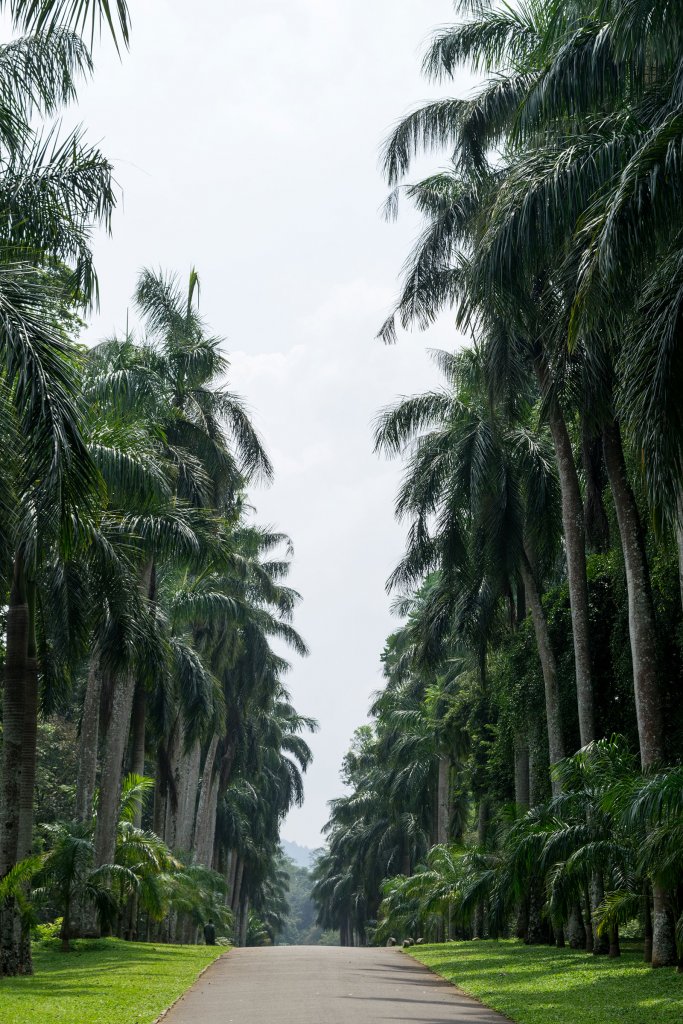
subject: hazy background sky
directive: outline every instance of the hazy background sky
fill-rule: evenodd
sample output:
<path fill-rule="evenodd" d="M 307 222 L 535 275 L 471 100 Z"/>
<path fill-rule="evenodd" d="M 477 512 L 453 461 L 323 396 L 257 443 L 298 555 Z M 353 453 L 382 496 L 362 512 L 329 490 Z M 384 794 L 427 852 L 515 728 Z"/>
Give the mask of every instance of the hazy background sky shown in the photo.
<path fill-rule="evenodd" d="M 354 728 L 366 719 L 369 696 L 381 683 L 379 658 L 386 635 L 395 627 L 383 583 L 402 552 L 404 529 L 393 520 L 393 502 L 401 467 L 372 455 L 371 425 L 379 407 L 437 382 L 426 348 L 455 346 L 458 339 L 447 317 L 426 335 L 403 336 L 396 347 L 386 348 L 373 339 L 396 294 L 397 276 L 419 224 L 406 210 L 397 224 L 386 225 L 379 213 L 386 191 L 378 169 L 378 149 L 391 124 L 420 101 L 444 92 L 420 78 L 422 46 L 432 30 L 452 16 L 449 0 L 233 0 L 132 0 L 132 47 L 120 62 L 106 39 L 96 51 L 96 78 L 82 89 L 77 116 L 115 164 L 122 197 L 111 238 L 99 237 L 94 248 L 101 281 L 101 307 L 86 335 L 92 341 L 125 327 L 127 308 L 139 268 L 148 264 L 187 275 L 193 263 L 201 274 L 201 309 L 215 333 L 225 335 L 231 362 L 230 387 L 246 396 L 277 471 L 274 486 L 253 493 L 259 520 L 289 532 L 296 546 L 292 583 L 305 597 L 295 622 L 313 651 L 306 661 L 296 663 L 288 681 L 297 708 L 319 719 L 321 729 L 311 742 L 316 758 L 307 778 L 305 807 L 290 814 L 283 836 L 312 847 L 320 845 L 327 800 L 340 793 L 339 766 Z"/>

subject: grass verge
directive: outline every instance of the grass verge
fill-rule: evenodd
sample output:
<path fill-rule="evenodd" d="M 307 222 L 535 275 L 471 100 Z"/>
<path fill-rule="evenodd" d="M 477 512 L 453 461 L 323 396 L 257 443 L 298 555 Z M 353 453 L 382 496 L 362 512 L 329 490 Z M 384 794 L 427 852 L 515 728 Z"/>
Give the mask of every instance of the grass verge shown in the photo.
<path fill-rule="evenodd" d="M 124 942 L 114 939 L 93 941 L 78 940 L 71 953 L 61 953 L 57 939 L 34 946 L 34 976 L 0 980 L 0 1019 L 3 1024 L 142 1024 L 150 1024 L 180 995 L 193 983 L 200 971 L 225 951 L 225 947 L 175 946 Z"/>
<path fill-rule="evenodd" d="M 411 955 L 465 992 L 519 1024 L 668 1024 L 680 1024 L 683 1020 L 683 976 L 670 969 L 653 970 L 642 962 L 640 951 L 626 949 L 620 959 L 597 958 L 578 951 L 529 946 L 511 940 L 459 942 L 410 948 Z"/>

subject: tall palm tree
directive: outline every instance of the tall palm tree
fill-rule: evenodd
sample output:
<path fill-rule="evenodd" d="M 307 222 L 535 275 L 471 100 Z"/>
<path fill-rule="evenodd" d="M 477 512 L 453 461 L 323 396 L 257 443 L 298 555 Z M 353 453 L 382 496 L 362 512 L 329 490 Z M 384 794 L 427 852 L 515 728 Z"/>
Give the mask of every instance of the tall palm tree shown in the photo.
<path fill-rule="evenodd" d="M 480 352 L 464 352 L 452 358 L 440 352 L 439 362 L 446 375 L 446 390 L 403 400 L 380 417 L 376 432 L 376 447 L 391 452 L 412 451 L 408 471 L 397 506 L 399 513 L 411 515 L 410 547 L 403 565 L 410 575 L 439 567 L 444 575 L 458 580 L 451 600 L 464 602 L 463 587 L 479 586 L 480 573 L 488 573 L 494 593 L 501 597 L 515 592 L 518 578 L 523 582 L 525 599 L 532 615 L 545 686 L 547 724 L 551 765 L 565 756 L 556 664 L 537 580 L 538 563 L 552 555 L 557 541 L 557 484 L 546 439 L 523 426 L 525 416 L 518 402 L 516 422 L 508 423 L 503 409 L 493 406 L 488 396 Z"/>

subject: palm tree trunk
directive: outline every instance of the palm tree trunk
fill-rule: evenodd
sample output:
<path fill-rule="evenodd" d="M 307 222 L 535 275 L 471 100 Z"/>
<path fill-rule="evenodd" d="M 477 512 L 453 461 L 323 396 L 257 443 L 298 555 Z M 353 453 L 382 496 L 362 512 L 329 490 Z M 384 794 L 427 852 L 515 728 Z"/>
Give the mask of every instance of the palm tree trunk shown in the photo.
<path fill-rule="evenodd" d="M 523 552 L 520 567 L 525 589 L 526 600 L 531 612 L 537 647 L 541 664 L 544 682 L 546 714 L 550 763 L 552 765 L 563 759 L 565 755 L 562 727 L 560 697 L 555 657 L 552 647 L 546 618 L 537 584 L 527 554 Z M 553 794 L 557 795 L 561 789 L 554 778 L 551 782 Z"/>
<path fill-rule="evenodd" d="M 572 906 L 570 910 L 567 926 L 567 939 L 571 948 L 576 949 L 585 949 L 586 937 L 580 903 L 576 902 Z"/>
<path fill-rule="evenodd" d="M 242 948 L 246 947 L 248 934 L 249 897 L 246 894 L 241 904 L 240 915 L 240 939 L 239 944 Z"/>
<path fill-rule="evenodd" d="M 178 783 L 179 763 L 182 742 L 180 734 L 181 725 L 180 719 L 176 718 L 166 744 L 164 769 L 165 775 L 165 788 L 164 815 L 161 834 L 165 842 L 170 849 L 175 849 L 177 841 L 178 809 L 179 805 Z"/>
<path fill-rule="evenodd" d="M 144 685 L 138 680 L 135 686 L 132 710 L 130 772 L 143 777 L 145 773 L 146 733 L 146 691 Z"/>
<path fill-rule="evenodd" d="M 609 931 L 609 952 L 608 954 L 609 958 L 618 958 L 621 954 L 618 925 L 616 923 Z"/>
<path fill-rule="evenodd" d="M 215 833 L 215 812 L 217 795 L 215 791 L 214 767 L 219 738 L 215 733 L 211 739 L 205 760 L 202 776 L 195 828 L 195 833 L 193 847 L 193 862 L 210 867 L 213 850 L 213 837 Z"/>
<path fill-rule="evenodd" d="M 240 903 L 241 890 L 244 867 L 244 861 L 242 857 L 237 854 L 236 861 L 236 865 L 234 885 L 232 894 L 231 907 L 233 913 L 237 914 Z"/>
<path fill-rule="evenodd" d="M 36 637 L 36 584 L 29 584 L 27 590 L 29 617 L 24 699 L 24 712 L 22 742 L 22 759 L 17 859 L 22 860 L 31 854 L 33 842 L 33 817 L 37 751 L 38 697 L 38 667 Z"/>
<path fill-rule="evenodd" d="M 198 792 L 201 757 L 201 746 L 197 739 L 193 744 L 189 752 L 184 751 L 181 755 L 178 776 L 178 806 L 177 817 L 176 846 L 181 852 L 189 853 L 192 843 Z"/>
<path fill-rule="evenodd" d="M 90 660 L 81 724 L 76 797 L 76 816 L 82 823 L 91 819 L 93 808 L 93 801 L 96 781 L 102 677 L 99 665 L 99 653 L 94 651 Z"/>
<path fill-rule="evenodd" d="M 226 902 L 228 906 L 232 906 L 232 899 L 235 888 L 238 863 L 239 858 L 237 852 L 234 850 L 230 850 L 230 861 L 228 877 L 228 893 Z"/>
<path fill-rule="evenodd" d="M 22 769 L 23 765 L 22 744 L 24 726 L 25 696 L 29 643 L 29 611 L 26 583 L 22 559 L 18 554 L 15 558 L 7 615 L 4 689 L 3 698 L 2 793 L 2 805 L 0 819 L 0 878 L 4 877 L 17 863 L 19 836 Z M 0 911 L 0 976 L 12 976 L 20 973 L 22 967 L 16 922 L 14 901 L 9 899 Z"/>
<path fill-rule="evenodd" d="M 615 506 L 624 560 L 628 597 L 629 627 L 636 711 L 642 768 L 647 770 L 662 762 L 665 756 L 662 707 L 657 667 L 656 628 L 649 573 L 640 518 L 626 469 L 619 426 L 614 419 L 603 428 L 603 447 L 607 472 Z M 675 935 L 666 891 L 659 884 L 653 884 L 654 905 L 652 963 L 653 967 L 668 966 L 676 963 Z"/>
<path fill-rule="evenodd" d="M 100 792 L 95 834 L 95 865 L 98 867 L 112 862 L 115 854 L 117 824 L 124 758 L 129 736 L 135 681 L 133 674 L 128 671 L 115 685 L 110 716 L 103 744 Z"/>
<path fill-rule="evenodd" d="M 645 770 L 664 759 L 663 724 L 661 697 L 657 672 L 655 615 L 651 592 L 650 580 L 639 514 L 627 474 L 618 423 L 611 421 L 603 430 L 603 444 L 609 481 L 614 501 L 624 559 L 628 597 L 629 628 L 637 718 L 642 766 Z"/>
<path fill-rule="evenodd" d="M 439 758 L 438 769 L 437 798 L 437 811 L 436 840 L 437 844 L 444 844 L 448 841 L 450 809 L 449 797 L 450 785 L 450 774 L 451 764 L 448 756 L 443 755 Z"/>
<path fill-rule="evenodd" d="M 556 400 L 551 398 L 549 403 L 548 420 L 554 446 L 560 485 L 563 532 L 565 541 L 575 663 L 580 738 L 582 747 L 595 740 L 594 702 L 590 653 L 589 611 L 586 560 L 584 515 L 579 480 L 568 430 L 561 408 Z M 551 388 L 551 372 L 545 357 L 542 353 L 536 360 L 536 372 L 543 395 L 548 395 Z"/>

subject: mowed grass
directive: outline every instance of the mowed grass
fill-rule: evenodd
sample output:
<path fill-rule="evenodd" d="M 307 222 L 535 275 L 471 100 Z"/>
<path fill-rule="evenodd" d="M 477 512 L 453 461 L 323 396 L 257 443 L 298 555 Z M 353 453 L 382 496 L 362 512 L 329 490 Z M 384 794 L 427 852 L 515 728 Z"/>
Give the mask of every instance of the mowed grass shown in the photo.
<path fill-rule="evenodd" d="M 620 959 L 610 960 L 567 949 L 527 946 L 511 940 L 461 942 L 410 948 L 411 955 L 470 995 L 519 1024 L 681 1024 L 683 1020 L 683 976 L 672 969 L 653 970 L 643 963 L 638 949 L 626 949 Z"/>
<path fill-rule="evenodd" d="M 71 953 L 61 953 L 58 940 L 38 944 L 34 949 L 35 975 L 28 977 L 0 980 L 0 1021 L 4 1024 L 150 1024 L 180 995 L 193 983 L 200 971 L 225 951 L 225 947 L 175 946 L 123 942 L 114 939 L 95 941 L 77 940 Z"/>

